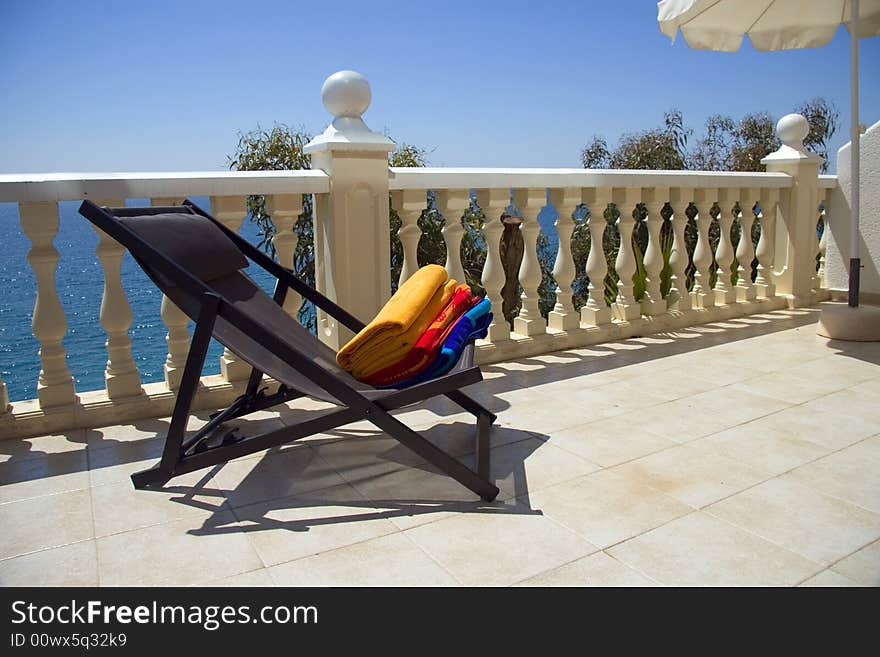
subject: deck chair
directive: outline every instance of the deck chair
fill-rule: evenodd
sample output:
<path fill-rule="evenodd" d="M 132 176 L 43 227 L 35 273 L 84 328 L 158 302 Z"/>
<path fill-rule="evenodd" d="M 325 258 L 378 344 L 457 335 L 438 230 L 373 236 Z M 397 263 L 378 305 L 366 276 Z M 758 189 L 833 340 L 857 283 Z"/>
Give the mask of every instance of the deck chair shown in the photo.
<path fill-rule="evenodd" d="M 161 459 L 156 466 L 131 475 L 135 488 L 160 486 L 173 477 L 365 419 L 487 501 L 495 499 L 499 489 L 490 482 L 489 430 L 496 416 L 459 389 L 482 380 L 481 371 L 473 364 L 474 342 L 469 343 L 455 367 L 446 375 L 403 389 L 377 389 L 355 379 L 336 364 L 336 353 L 281 308 L 286 295 L 291 289 L 355 333 L 365 324 L 189 201 L 180 206 L 140 208 L 102 208 L 87 199 L 78 212 L 126 248 L 153 282 L 194 322 L 195 326 Z M 392 411 L 442 394 L 476 417 L 476 472 L 391 415 Z M 253 368 L 244 391 L 229 407 L 211 415 L 209 422 L 193 436 L 186 437 L 186 426 L 212 336 Z M 224 429 L 225 422 L 305 396 L 334 404 L 334 408 L 319 412 L 296 424 L 249 437 Z M 276 278 L 273 297 L 269 297 L 244 271 L 250 261 Z M 271 395 L 263 384 L 266 374 L 280 385 Z"/>

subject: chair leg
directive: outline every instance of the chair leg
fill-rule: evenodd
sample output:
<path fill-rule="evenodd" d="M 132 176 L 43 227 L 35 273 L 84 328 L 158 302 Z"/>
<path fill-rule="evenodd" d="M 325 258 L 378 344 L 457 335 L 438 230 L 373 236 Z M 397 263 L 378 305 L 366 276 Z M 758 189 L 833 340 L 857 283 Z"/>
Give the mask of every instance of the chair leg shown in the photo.
<path fill-rule="evenodd" d="M 458 390 L 445 393 L 446 397 L 457 404 L 462 408 L 479 418 L 482 415 L 488 416 L 493 423 L 498 417 L 487 409 L 481 404 L 466 394 Z"/>
<path fill-rule="evenodd" d="M 133 484 L 136 489 L 142 489 L 157 485 L 160 486 L 165 484 L 173 475 L 161 467 L 161 464 L 148 469 L 131 474 L 131 479 Z"/>
<path fill-rule="evenodd" d="M 442 450 L 379 407 L 375 406 L 366 416 L 372 423 L 437 467 L 488 502 L 494 501 L 500 490 L 493 484 L 488 481 L 488 476 L 482 477 L 459 461 Z"/>
<path fill-rule="evenodd" d="M 478 476 L 489 481 L 490 475 L 490 430 L 494 417 L 489 414 L 479 414 L 477 418 L 476 460 L 476 469 Z"/>

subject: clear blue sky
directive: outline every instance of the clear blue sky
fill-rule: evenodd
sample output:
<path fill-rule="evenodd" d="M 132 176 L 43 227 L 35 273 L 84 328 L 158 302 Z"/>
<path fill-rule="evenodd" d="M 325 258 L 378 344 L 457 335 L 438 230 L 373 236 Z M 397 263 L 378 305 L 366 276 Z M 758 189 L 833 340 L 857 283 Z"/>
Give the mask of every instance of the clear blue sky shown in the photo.
<path fill-rule="evenodd" d="M 655 1 L 647 0 L 591 1 L 338 1 L 333 2 L 138 0 L 0 0 L 0 168 L 1 172 L 72 171 L 223 170 L 239 131 L 280 121 L 319 133 L 330 120 L 319 99 L 324 77 L 344 67 L 360 71 L 372 82 L 373 103 L 364 118 L 374 130 L 387 129 L 393 138 L 429 148 L 431 165 L 443 166 L 579 167 L 579 150 L 593 134 L 604 134 L 612 145 L 622 133 L 658 125 L 665 110 L 677 106 L 698 134 L 707 116 L 723 112 L 737 118 L 750 111 L 765 110 L 777 118 L 804 100 L 820 95 L 833 100 L 841 111 L 841 128 L 834 140 L 834 150 L 847 141 L 849 118 L 849 38 L 842 27 L 828 48 L 759 54 L 747 43 L 733 54 L 691 51 L 680 38 L 674 46 L 657 30 Z M 869 125 L 880 118 L 880 37 L 861 42 L 861 120 Z"/>

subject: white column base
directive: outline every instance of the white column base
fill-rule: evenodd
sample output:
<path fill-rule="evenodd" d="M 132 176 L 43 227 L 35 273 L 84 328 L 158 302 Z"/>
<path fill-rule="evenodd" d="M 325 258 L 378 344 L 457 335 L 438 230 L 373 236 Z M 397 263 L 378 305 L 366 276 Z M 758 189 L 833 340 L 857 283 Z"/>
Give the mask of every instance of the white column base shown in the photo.
<path fill-rule="evenodd" d="M 545 333 L 546 323 L 542 317 L 531 319 L 527 319 L 520 317 L 514 317 L 514 323 L 513 332 L 520 335 L 527 336 L 533 336 Z"/>
<path fill-rule="evenodd" d="M 622 321 L 627 321 L 637 319 L 641 316 L 641 308 L 639 304 L 634 302 L 628 303 L 615 302 L 611 308 L 613 318 Z"/>
<path fill-rule="evenodd" d="M 611 323 L 612 319 L 611 309 L 607 306 L 599 308 L 592 308 L 586 305 L 581 308 L 581 322 L 589 326 L 599 326 Z"/>
<path fill-rule="evenodd" d="M 580 319 L 577 313 L 571 312 L 558 312 L 554 310 L 548 314 L 548 325 L 551 329 L 567 331 L 579 327 L 580 323 Z"/>

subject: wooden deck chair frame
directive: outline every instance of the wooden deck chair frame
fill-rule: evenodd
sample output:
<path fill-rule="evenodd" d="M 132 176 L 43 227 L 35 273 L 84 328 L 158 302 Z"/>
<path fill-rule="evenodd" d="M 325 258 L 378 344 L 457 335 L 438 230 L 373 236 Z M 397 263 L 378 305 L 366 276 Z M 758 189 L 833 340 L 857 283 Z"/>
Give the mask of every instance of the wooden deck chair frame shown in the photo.
<path fill-rule="evenodd" d="M 127 227 L 119 218 L 181 213 L 201 216 L 216 225 L 248 260 L 277 279 L 272 299 L 278 312 L 291 289 L 355 333 L 363 329 L 364 323 L 299 279 L 294 274 L 188 200 L 180 206 L 143 208 L 102 208 L 87 199 L 78 211 L 97 227 L 125 246 L 158 287 L 196 322 L 160 463 L 131 477 L 136 489 L 162 485 L 174 477 L 365 419 L 488 502 L 494 500 L 499 490 L 490 480 L 490 429 L 497 416 L 459 389 L 482 380 L 480 369 L 473 365 L 473 341 L 466 348 L 456 367 L 448 374 L 408 388 L 377 390 L 321 363 L 264 326 L 260 319 L 248 315 L 212 286 L 212 281 L 203 281 Z M 476 417 L 476 472 L 392 415 L 392 411 L 442 394 Z M 186 426 L 212 336 L 253 366 L 244 392 L 226 408 L 212 415 L 209 422 L 192 436 L 186 437 Z M 315 384 L 320 394 L 331 396 L 337 406 L 292 425 L 244 438 L 223 430 L 222 423 L 310 394 L 300 388 Z M 241 332 L 303 377 L 290 385 L 282 380 L 277 391 L 269 395 L 262 385 L 264 373 L 253 354 L 241 353 L 241 345 L 228 345 L 215 329 L 219 321 Z M 319 348 L 326 349 L 313 334 L 309 334 Z M 312 383 L 297 386 L 297 381 Z M 163 284 L 173 280 L 174 287 Z"/>

